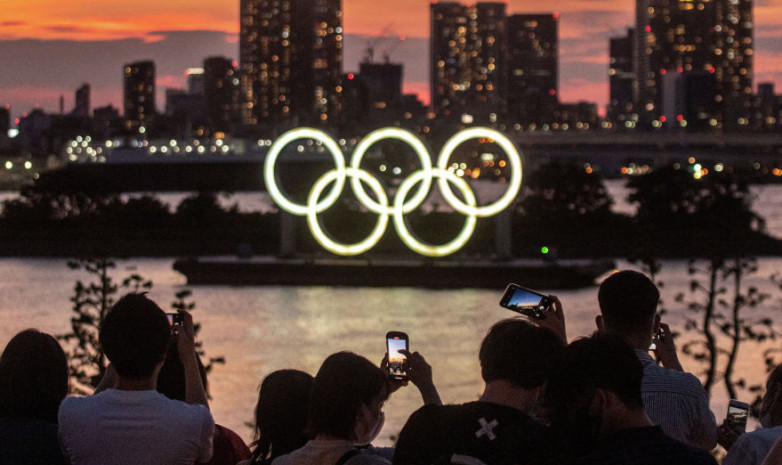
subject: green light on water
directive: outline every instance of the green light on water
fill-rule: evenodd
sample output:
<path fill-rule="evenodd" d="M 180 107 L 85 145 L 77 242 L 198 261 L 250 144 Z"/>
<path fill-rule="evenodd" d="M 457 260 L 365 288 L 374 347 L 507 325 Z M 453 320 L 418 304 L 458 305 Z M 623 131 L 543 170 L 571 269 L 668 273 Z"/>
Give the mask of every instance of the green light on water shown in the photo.
<path fill-rule="evenodd" d="M 545 246 L 541 248 L 541 253 L 544 254 L 548 254 L 549 252 L 549 248 Z"/>

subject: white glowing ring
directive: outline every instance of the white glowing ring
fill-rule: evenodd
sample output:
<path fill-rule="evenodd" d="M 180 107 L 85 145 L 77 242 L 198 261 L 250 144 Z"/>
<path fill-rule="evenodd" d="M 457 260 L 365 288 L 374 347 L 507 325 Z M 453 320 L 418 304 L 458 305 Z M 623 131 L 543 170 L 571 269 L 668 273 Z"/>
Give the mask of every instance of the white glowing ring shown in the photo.
<path fill-rule="evenodd" d="M 468 206 L 475 207 L 477 203 L 475 196 L 466 181 L 447 170 L 436 168 L 429 173 L 422 171 L 417 171 L 404 180 L 399 187 L 394 200 L 393 216 L 395 229 L 402 240 L 410 249 L 422 255 L 433 257 L 440 257 L 452 254 L 462 248 L 471 237 L 476 227 L 477 217 L 475 213 L 468 213 L 465 223 L 461 231 L 454 240 L 443 245 L 437 246 L 426 244 L 418 240 L 410 231 L 405 223 L 402 206 L 405 198 L 412 187 L 418 182 L 437 177 L 442 181 L 454 183 L 463 195 Z"/>
<path fill-rule="evenodd" d="M 316 240 L 326 249 L 335 254 L 348 256 L 359 255 L 373 248 L 382 238 L 387 228 L 388 220 L 388 214 L 383 213 L 379 214 L 377 224 L 367 238 L 357 243 L 347 245 L 334 241 L 321 227 L 318 220 L 318 201 L 321 194 L 328 184 L 332 182 L 337 182 L 341 179 L 344 184 L 345 176 L 339 170 L 330 170 L 316 181 L 308 197 L 306 216 L 309 228 Z M 355 180 L 366 182 L 377 196 L 380 201 L 379 206 L 384 210 L 388 205 L 388 197 L 383 187 L 377 179 L 368 172 L 351 167 L 346 169 L 345 174 Z"/>
<path fill-rule="evenodd" d="M 431 188 L 432 178 L 431 174 L 432 164 L 430 152 L 423 142 L 411 132 L 400 128 L 383 128 L 372 132 L 359 142 L 352 155 L 350 164 L 352 168 L 359 169 L 364 156 L 370 147 L 380 141 L 389 139 L 402 141 L 414 150 L 420 161 L 421 170 L 426 174 L 419 189 L 413 197 L 401 207 L 404 214 L 408 213 L 419 207 L 426 199 Z M 394 213 L 393 209 L 379 204 L 366 193 L 358 177 L 352 177 L 351 186 L 354 193 L 361 204 L 371 211 L 378 214 L 384 213 L 390 215 Z"/>
<path fill-rule="evenodd" d="M 437 257 L 452 254 L 464 246 L 474 232 L 477 218 L 495 215 L 511 204 L 520 190 L 522 178 L 521 157 L 512 142 L 499 132 L 486 128 L 472 128 L 461 131 L 447 141 L 438 158 L 437 168 L 432 168 L 429 152 L 419 138 L 407 131 L 396 128 L 386 128 L 372 132 L 358 144 L 351 158 L 351 166 L 347 169 L 342 151 L 336 141 L 323 131 L 310 128 L 299 128 L 287 132 L 272 144 L 266 157 L 264 177 L 269 194 L 280 208 L 298 216 L 307 216 L 308 224 L 315 239 L 327 250 L 339 255 L 358 255 L 369 250 L 380 241 L 386 230 L 389 216 L 393 215 L 395 228 L 404 244 L 412 250 L 422 255 Z M 464 142 L 476 138 L 487 138 L 498 144 L 505 152 L 511 165 L 510 183 L 505 194 L 492 204 L 477 208 L 477 201 L 468 183 L 448 170 L 448 162 L 455 149 Z M 294 203 L 283 194 L 276 182 L 275 169 L 276 160 L 287 145 L 296 139 L 315 139 L 328 150 L 334 160 L 336 166 L 317 180 L 310 193 L 306 205 Z M 464 227 L 454 240 L 444 245 L 436 246 L 423 243 L 413 236 L 405 224 L 404 215 L 419 207 L 427 197 L 434 177 L 438 178 L 438 185 L 447 203 L 467 217 Z M 415 151 L 421 162 L 421 168 L 402 182 L 395 195 L 393 207 L 389 207 L 388 196 L 377 178 L 360 168 L 361 162 L 369 147 L 384 139 L 397 139 L 407 144 Z M 320 226 L 317 216 L 332 206 L 342 193 L 347 177 L 351 177 L 351 187 L 356 197 L 365 208 L 379 215 L 377 224 L 367 238 L 355 244 L 344 245 L 331 239 Z M 419 181 L 423 185 L 408 202 L 404 201 L 411 190 Z M 361 183 L 367 183 L 377 197 L 377 201 L 368 195 Z M 449 184 L 454 183 L 463 196 L 464 202 L 454 194 Z M 335 184 L 322 201 L 320 196 L 331 181 Z"/>
<path fill-rule="evenodd" d="M 437 168 L 446 170 L 450 158 L 456 148 L 467 140 L 479 138 L 491 139 L 504 150 L 511 166 L 511 177 L 509 186 L 504 195 L 493 203 L 485 206 L 478 207 L 464 203 L 454 194 L 445 178 L 441 176 L 437 183 L 444 198 L 456 211 L 466 215 L 476 215 L 480 217 L 486 217 L 498 214 L 512 203 L 520 191 L 522 179 L 522 169 L 521 158 L 516 147 L 509 139 L 499 132 L 489 128 L 477 127 L 463 130 L 451 137 L 443 147 L 438 158 Z"/>
<path fill-rule="evenodd" d="M 268 193 L 279 207 L 298 216 L 305 216 L 309 210 L 307 206 L 290 201 L 280 189 L 276 181 L 275 172 L 275 164 L 282 151 L 290 142 L 300 139 L 312 139 L 322 143 L 331 155 L 334 161 L 338 175 L 335 179 L 335 183 L 328 195 L 319 203 L 315 206 L 318 213 L 322 212 L 333 205 L 342 192 L 346 180 L 344 155 L 335 140 L 326 133 L 320 130 L 309 128 L 298 128 L 286 132 L 273 143 L 266 156 L 264 167 L 264 179 Z"/>

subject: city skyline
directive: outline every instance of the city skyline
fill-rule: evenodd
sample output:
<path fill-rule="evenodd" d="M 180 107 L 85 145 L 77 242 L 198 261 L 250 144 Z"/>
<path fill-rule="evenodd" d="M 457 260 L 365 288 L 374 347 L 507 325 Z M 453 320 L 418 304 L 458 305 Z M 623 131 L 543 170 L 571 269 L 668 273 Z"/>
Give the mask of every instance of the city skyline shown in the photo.
<path fill-rule="evenodd" d="M 239 1 L 203 2 L 193 9 L 193 3 L 177 0 L 159 4 L 145 0 L 135 2 L 133 8 L 102 5 L 96 9 L 97 2 L 89 1 L 74 5 L 55 4 L 48 0 L 35 0 L 23 5 L 17 4 L 7 8 L 0 26 L 0 105 L 11 104 L 14 117 L 29 110 L 37 104 L 46 111 L 58 111 L 60 95 L 64 96 L 66 112 L 73 108 L 74 92 L 84 81 L 92 86 L 92 108 L 112 103 L 117 109 L 122 107 L 121 64 L 137 60 L 152 59 L 158 68 L 157 108 L 162 108 L 163 87 L 186 87 L 184 70 L 198 65 L 208 56 L 221 55 L 238 60 Z M 563 101 L 591 100 L 597 102 L 602 113 L 608 100 L 608 38 L 622 35 L 627 27 L 633 26 L 635 2 L 600 0 L 591 1 L 555 0 L 548 3 L 549 12 L 560 13 L 560 96 Z M 394 48 L 391 61 L 405 64 L 405 92 L 419 94 L 428 103 L 428 80 L 429 0 L 406 0 L 385 4 L 364 0 L 343 0 L 345 37 L 345 71 L 356 71 L 372 36 L 383 34 L 391 36 L 377 45 L 376 61 L 385 48 Z M 768 0 L 755 3 L 756 42 L 755 83 L 773 82 L 782 88 L 782 41 L 777 40 L 782 26 L 782 0 Z M 511 0 L 507 13 L 542 13 L 541 8 L 530 8 L 520 1 Z M 407 38 L 402 44 L 396 44 L 399 36 Z M 16 63 L 10 70 L 7 63 Z"/>

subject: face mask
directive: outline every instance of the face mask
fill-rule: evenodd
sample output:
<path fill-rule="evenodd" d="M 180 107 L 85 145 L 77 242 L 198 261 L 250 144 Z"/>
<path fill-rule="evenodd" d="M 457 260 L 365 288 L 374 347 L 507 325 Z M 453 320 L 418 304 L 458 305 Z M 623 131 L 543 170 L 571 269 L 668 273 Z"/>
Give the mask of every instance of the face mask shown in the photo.
<path fill-rule="evenodd" d="M 356 438 L 354 442 L 357 445 L 362 446 L 370 444 L 379 434 L 383 427 L 385 418 L 384 413 L 382 410 L 377 417 L 374 416 L 366 405 L 362 405 L 362 418 L 358 420 L 354 431 Z"/>

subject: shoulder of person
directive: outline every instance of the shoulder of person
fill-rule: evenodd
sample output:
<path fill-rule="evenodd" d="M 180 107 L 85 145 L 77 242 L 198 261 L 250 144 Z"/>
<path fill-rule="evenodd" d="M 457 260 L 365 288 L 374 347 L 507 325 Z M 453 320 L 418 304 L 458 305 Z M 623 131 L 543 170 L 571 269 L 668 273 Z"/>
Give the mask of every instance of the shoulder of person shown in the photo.
<path fill-rule="evenodd" d="M 361 451 L 360 453 L 350 458 L 344 465 L 389 465 L 392 463 L 390 461 L 382 456 L 365 451 Z"/>
<path fill-rule="evenodd" d="M 95 402 L 94 396 L 89 396 L 85 397 L 79 396 L 66 396 L 61 402 L 59 408 L 59 416 L 82 412 L 85 406 Z"/>

